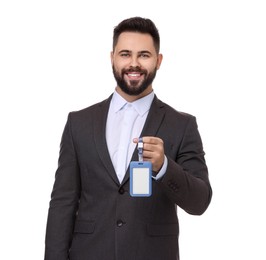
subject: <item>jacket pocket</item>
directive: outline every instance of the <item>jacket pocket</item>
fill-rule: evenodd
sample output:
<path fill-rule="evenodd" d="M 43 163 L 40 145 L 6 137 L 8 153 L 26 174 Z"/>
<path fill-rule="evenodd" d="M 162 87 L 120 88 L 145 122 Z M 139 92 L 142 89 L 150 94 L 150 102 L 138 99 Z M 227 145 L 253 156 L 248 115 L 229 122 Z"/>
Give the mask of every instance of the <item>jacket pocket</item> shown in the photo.
<path fill-rule="evenodd" d="M 147 224 L 147 229 L 148 235 L 153 236 L 178 236 L 179 232 L 179 227 L 178 223 L 174 223 L 172 224 Z"/>
<path fill-rule="evenodd" d="M 74 233 L 78 233 L 87 234 L 93 233 L 95 229 L 95 222 L 85 221 L 77 220 L 75 224 L 74 231 Z"/>

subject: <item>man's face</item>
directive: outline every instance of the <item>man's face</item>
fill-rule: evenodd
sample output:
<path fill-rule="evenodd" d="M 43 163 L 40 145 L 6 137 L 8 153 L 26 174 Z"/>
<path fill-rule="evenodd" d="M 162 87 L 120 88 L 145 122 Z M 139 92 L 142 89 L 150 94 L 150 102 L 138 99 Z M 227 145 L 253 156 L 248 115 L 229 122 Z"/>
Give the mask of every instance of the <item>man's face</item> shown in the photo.
<path fill-rule="evenodd" d="M 157 54 L 154 46 L 152 38 L 149 34 L 145 34 L 134 32 L 124 32 L 119 36 L 117 44 L 114 50 L 111 54 L 113 73 L 118 85 L 122 91 L 129 95 L 135 96 L 139 95 L 148 89 L 152 89 L 151 85 L 156 75 L 157 69 L 159 69 L 160 64 L 162 59 L 161 55 Z"/>

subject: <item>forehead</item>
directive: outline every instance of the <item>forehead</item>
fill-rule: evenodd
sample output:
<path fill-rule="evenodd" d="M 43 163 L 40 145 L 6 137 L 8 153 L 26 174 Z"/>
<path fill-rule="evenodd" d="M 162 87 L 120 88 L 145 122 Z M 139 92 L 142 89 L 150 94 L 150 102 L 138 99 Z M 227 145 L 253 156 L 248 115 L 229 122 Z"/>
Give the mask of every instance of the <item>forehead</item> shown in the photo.
<path fill-rule="evenodd" d="M 117 44 L 115 48 L 116 51 L 126 50 L 135 51 L 142 51 L 147 50 L 151 52 L 155 52 L 155 48 L 154 45 L 153 40 L 150 34 L 134 32 L 122 32 L 119 37 Z"/>

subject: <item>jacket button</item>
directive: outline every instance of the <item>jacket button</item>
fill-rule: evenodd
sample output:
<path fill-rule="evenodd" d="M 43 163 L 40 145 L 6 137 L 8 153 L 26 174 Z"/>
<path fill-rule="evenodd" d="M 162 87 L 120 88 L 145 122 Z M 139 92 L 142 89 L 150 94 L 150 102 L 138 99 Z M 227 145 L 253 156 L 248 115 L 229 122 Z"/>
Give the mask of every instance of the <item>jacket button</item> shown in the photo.
<path fill-rule="evenodd" d="M 117 222 L 117 226 L 120 227 L 124 226 L 122 225 L 125 224 L 122 220 L 121 220 L 118 220 Z"/>
<path fill-rule="evenodd" d="M 124 188 L 121 187 L 119 190 L 119 192 L 120 194 L 124 194 L 125 192 Z"/>

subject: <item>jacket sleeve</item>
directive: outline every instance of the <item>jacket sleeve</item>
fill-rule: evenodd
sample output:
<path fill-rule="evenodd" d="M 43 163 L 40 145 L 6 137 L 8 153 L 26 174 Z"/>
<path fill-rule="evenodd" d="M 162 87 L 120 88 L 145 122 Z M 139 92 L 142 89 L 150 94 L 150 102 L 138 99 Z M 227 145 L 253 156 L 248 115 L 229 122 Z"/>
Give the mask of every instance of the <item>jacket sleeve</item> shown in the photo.
<path fill-rule="evenodd" d="M 175 156 L 167 156 L 168 160 L 168 164 L 166 172 L 161 181 L 163 188 L 169 197 L 180 207 L 190 214 L 197 215 L 203 214 L 207 208 L 211 200 L 212 195 L 212 191 L 208 175 L 208 169 L 204 158 L 205 154 L 203 150 L 202 141 L 198 129 L 195 117 L 191 116 L 188 122 L 183 135 L 182 140 L 176 151 Z"/>
<path fill-rule="evenodd" d="M 80 178 L 78 162 L 74 146 L 71 128 L 71 113 L 70 113 L 62 136 L 57 170 L 55 176 L 55 180 L 51 196 L 47 222 L 45 244 L 45 260 L 67 260 L 70 246 L 72 238 L 74 222 L 77 212 L 80 194 Z"/>

